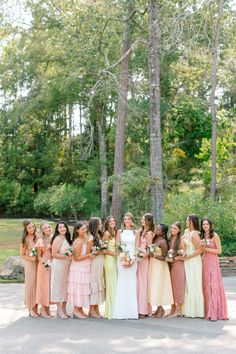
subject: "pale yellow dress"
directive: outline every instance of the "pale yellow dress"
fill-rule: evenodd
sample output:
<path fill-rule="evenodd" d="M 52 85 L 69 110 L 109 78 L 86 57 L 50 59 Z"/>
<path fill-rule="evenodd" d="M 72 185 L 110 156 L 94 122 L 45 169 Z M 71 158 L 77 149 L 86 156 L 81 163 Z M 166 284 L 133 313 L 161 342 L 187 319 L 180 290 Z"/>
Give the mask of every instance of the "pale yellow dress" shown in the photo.
<path fill-rule="evenodd" d="M 186 281 L 185 290 L 184 302 L 183 307 L 183 314 L 187 317 L 204 317 L 204 302 L 202 288 L 202 262 L 201 255 L 192 258 L 184 261 Z M 189 255 L 193 253 L 196 249 L 191 241 L 193 232 L 186 230 L 183 239 L 186 249 L 186 254 Z"/>
<path fill-rule="evenodd" d="M 50 298 L 51 302 L 55 303 L 58 302 L 66 302 L 68 297 L 67 291 L 68 283 L 68 278 L 70 263 L 71 263 L 70 259 L 59 259 L 53 258 L 51 268 L 51 294 Z M 66 239 L 64 239 L 62 243 L 58 252 L 59 254 L 64 255 L 66 251 L 70 245 Z"/>
<path fill-rule="evenodd" d="M 169 305 L 173 304 L 173 296 L 171 282 L 169 267 L 167 262 L 158 260 L 153 257 L 150 257 L 149 269 L 148 274 L 148 302 L 153 306 L 162 306 Z M 160 247 L 156 247 L 156 253 L 158 256 L 162 256 L 162 252 Z"/>

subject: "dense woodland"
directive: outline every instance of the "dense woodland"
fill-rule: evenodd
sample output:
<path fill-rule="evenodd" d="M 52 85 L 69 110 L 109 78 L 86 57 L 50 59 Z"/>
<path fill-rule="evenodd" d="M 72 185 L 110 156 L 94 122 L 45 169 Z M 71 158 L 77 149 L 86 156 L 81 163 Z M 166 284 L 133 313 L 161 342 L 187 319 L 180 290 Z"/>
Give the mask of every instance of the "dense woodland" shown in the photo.
<path fill-rule="evenodd" d="M 47 0 L 3 1 L 0 6 L 0 41 L 0 210 L 2 216 L 15 216 L 77 218 L 88 218 L 92 215 L 104 218 L 112 212 L 119 219 L 124 211 L 130 211 L 135 215 L 138 225 L 140 216 L 145 212 L 152 211 L 158 221 L 162 220 L 169 224 L 177 220 L 183 222 L 188 214 L 193 212 L 213 219 L 216 230 L 223 238 L 225 254 L 236 254 L 235 203 L 236 190 L 235 181 L 236 161 L 236 7 L 233 1 L 213 0 L 160 1 L 154 0 Z"/>

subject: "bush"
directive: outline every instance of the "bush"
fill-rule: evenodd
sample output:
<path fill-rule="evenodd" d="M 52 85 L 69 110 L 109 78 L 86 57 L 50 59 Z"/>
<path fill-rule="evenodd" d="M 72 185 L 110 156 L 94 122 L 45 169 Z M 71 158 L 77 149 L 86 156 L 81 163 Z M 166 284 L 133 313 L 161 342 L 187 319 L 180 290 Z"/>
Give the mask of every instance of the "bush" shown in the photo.
<path fill-rule="evenodd" d="M 81 194 L 81 190 L 77 186 L 70 184 L 60 184 L 62 185 L 52 187 L 45 191 L 39 193 L 34 202 L 34 208 L 39 214 L 48 215 L 52 215 L 61 217 L 72 217 L 77 220 L 78 213 L 82 211 L 84 203 L 87 201 Z"/>
<path fill-rule="evenodd" d="M 0 183 L 0 207 L 4 213 L 9 214 L 11 214 L 17 204 L 17 200 L 19 196 L 21 189 L 21 187 L 19 183 L 14 181 L 1 180 Z"/>
<path fill-rule="evenodd" d="M 213 221 L 215 230 L 221 237 L 223 249 L 223 255 L 229 255 L 236 254 L 236 237 L 235 222 L 236 206 L 234 201 L 236 196 L 236 191 L 234 187 L 229 190 L 225 190 L 217 199 L 213 205 L 211 205 L 210 198 L 204 198 L 204 192 L 200 190 L 196 191 L 188 189 L 181 193 L 177 194 L 170 194 L 168 195 L 165 207 L 165 222 L 170 226 L 174 221 L 178 220 L 182 223 L 184 231 L 186 218 L 189 214 L 193 213 L 197 214 L 200 218 L 208 217 Z"/>

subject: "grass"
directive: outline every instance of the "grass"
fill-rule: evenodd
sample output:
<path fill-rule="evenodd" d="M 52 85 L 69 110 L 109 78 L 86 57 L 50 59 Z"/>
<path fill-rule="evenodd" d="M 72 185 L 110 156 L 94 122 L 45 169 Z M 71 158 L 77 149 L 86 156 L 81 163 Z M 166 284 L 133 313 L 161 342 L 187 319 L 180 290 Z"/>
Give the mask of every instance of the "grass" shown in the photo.
<path fill-rule="evenodd" d="M 10 256 L 15 256 L 19 255 L 19 250 L 21 241 L 21 237 L 23 229 L 22 224 L 25 219 L 0 219 L 0 265 Z M 32 221 L 35 223 L 38 229 L 42 221 L 41 219 L 33 219 Z M 55 226 L 55 222 L 49 222 L 52 226 L 53 227 Z"/>

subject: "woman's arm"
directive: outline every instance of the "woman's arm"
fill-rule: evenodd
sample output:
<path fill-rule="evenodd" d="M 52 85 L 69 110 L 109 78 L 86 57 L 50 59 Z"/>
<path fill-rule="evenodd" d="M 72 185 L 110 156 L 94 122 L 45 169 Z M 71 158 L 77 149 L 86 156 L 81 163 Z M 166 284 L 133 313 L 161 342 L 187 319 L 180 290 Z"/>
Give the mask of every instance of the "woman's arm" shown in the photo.
<path fill-rule="evenodd" d="M 83 247 L 83 243 L 79 241 L 80 242 L 75 242 L 74 247 L 73 246 L 74 250 L 75 253 L 73 257 L 74 261 L 81 261 L 88 258 L 91 258 L 91 254 L 87 252 L 88 245 L 86 245 L 86 253 L 85 255 L 81 255 L 81 252 Z"/>
<path fill-rule="evenodd" d="M 184 256 L 184 260 L 187 260 L 195 257 L 201 254 L 202 252 L 202 250 L 200 246 L 199 247 L 200 242 L 200 238 L 198 233 L 197 231 L 193 233 L 192 236 L 191 242 L 192 242 L 195 248 L 195 251 L 191 254 L 185 257 Z"/>
<path fill-rule="evenodd" d="M 103 254 L 112 256 L 116 256 L 118 254 L 115 252 L 113 252 L 109 250 L 105 250 L 104 249 Z M 103 240 L 109 242 L 110 238 L 110 235 L 108 231 L 106 231 L 103 236 Z"/>
<path fill-rule="evenodd" d="M 29 261 L 34 262 L 38 259 L 37 258 L 36 256 L 28 256 L 27 253 L 27 246 L 22 244 L 20 246 L 20 257 L 25 260 Z"/>
<path fill-rule="evenodd" d="M 56 259 L 66 259 L 70 258 L 65 255 L 60 254 L 59 251 L 60 248 L 63 241 L 62 242 L 58 236 L 54 239 L 52 246 L 52 257 Z"/>
<path fill-rule="evenodd" d="M 118 245 L 119 247 L 120 237 L 120 231 L 118 231 L 116 237 L 116 250 L 117 254 L 119 254 Z"/>
<path fill-rule="evenodd" d="M 213 238 L 211 239 L 213 239 L 215 243 L 217 248 L 215 249 L 209 248 L 204 245 L 203 247 L 202 245 L 202 249 L 204 253 L 209 253 L 217 255 L 220 255 L 222 252 L 221 242 L 220 237 L 216 234 L 214 234 Z"/>
<path fill-rule="evenodd" d="M 136 232 L 135 247 L 138 248 L 140 247 L 140 241 L 141 233 L 141 229 L 140 229 L 137 231 Z"/>
<path fill-rule="evenodd" d="M 162 256 L 154 255 L 154 258 L 159 260 L 161 261 L 165 261 L 167 252 L 168 250 L 167 242 L 164 240 L 163 239 L 160 243 L 160 247 L 162 252 Z"/>

